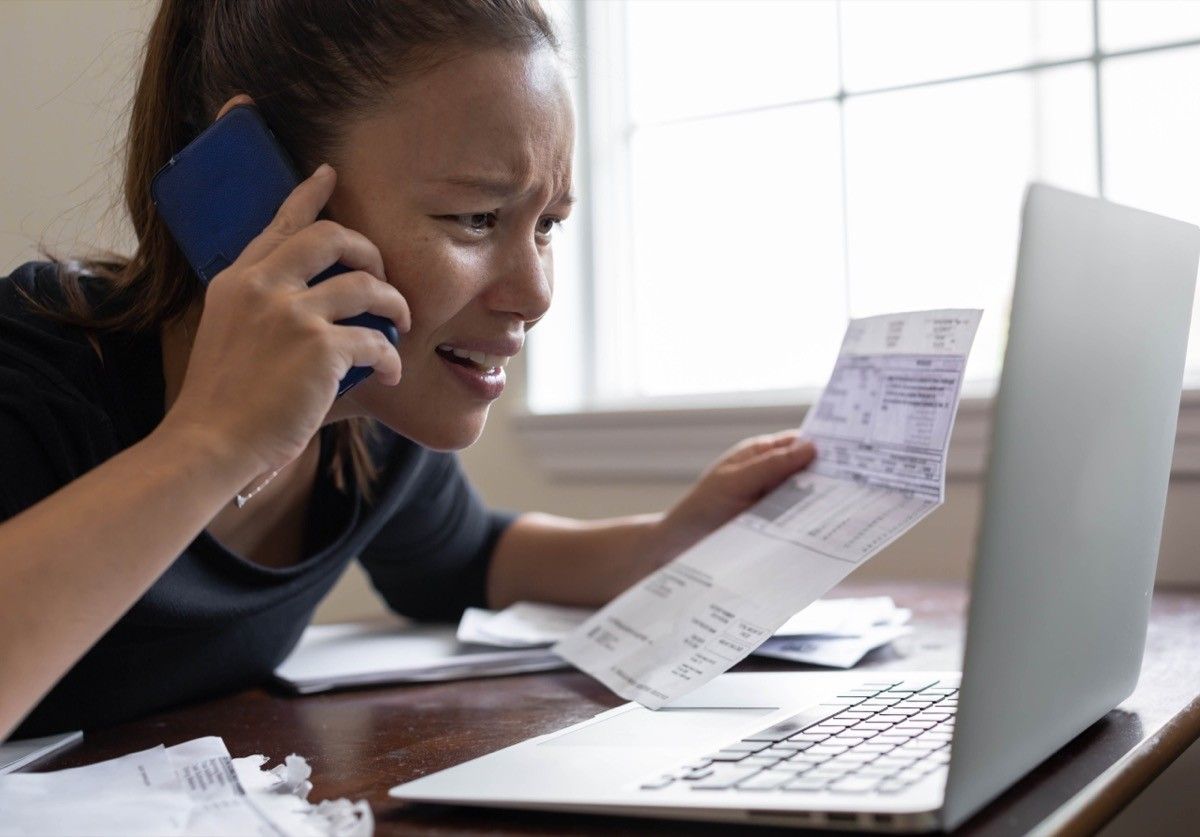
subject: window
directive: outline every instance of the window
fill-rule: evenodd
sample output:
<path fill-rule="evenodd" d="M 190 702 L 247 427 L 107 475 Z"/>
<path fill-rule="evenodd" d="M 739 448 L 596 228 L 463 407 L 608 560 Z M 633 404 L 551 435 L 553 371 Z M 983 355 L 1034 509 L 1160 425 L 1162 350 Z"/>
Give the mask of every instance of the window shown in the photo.
<path fill-rule="evenodd" d="M 989 394 L 1000 368 L 1016 252 L 1020 204 L 1026 182 L 1039 180 L 1200 223 L 1200 2 L 1137 0 L 708 0 L 552 3 L 575 60 L 578 116 L 577 181 L 583 204 L 555 243 L 558 272 L 555 307 L 530 338 L 528 401 L 533 412 L 570 412 L 597 408 L 795 402 L 824 384 L 847 317 L 926 307 L 980 306 L 986 310 L 968 370 L 968 391 Z M 1200 383 L 1200 341 L 1193 341 L 1188 374 Z"/>

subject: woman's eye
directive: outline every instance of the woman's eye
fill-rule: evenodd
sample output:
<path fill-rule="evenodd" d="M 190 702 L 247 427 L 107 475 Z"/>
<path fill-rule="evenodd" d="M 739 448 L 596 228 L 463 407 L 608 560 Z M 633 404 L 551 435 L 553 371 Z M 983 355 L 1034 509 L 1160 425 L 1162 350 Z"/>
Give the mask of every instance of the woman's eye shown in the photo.
<path fill-rule="evenodd" d="M 551 217 L 542 217 L 538 222 L 536 229 L 537 234 L 548 238 L 553 232 L 554 228 L 561 225 L 562 219 Z"/>
<path fill-rule="evenodd" d="M 495 227 L 497 218 L 496 213 L 492 212 L 480 212 L 446 216 L 448 220 L 452 220 L 469 230 L 475 233 L 481 233 Z"/>

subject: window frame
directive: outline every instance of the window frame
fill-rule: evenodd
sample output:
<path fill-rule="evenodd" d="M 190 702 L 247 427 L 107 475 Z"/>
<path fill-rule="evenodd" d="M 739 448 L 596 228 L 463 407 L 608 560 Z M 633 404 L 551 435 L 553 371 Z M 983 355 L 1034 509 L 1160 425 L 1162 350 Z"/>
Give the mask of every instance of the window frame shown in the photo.
<path fill-rule="evenodd" d="M 619 284 L 616 293 L 598 294 L 598 277 L 630 272 L 630 232 L 616 232 L 617 226 L 630 223 L 628 184 L 630 135 L 637 129 L 628 113 L 624 39 L 613 35 L 623 25 L 623 3 L 595 3 L 570 1 L 565 18 L 572 29 L 566 40 L 575 45 L 578 151 L 576 181 L 583 197 L 570 223 L 580 234 L 575 262 L 582 293 L 582 322 L 575 323 L 584 361 L 576 408 L 557 411 L 533 410 L 529 397 L 528 363 L 519 364 L 524 386 L 520 403 L 511 416 L 516 433 L 550 477 L 571 480 L 638 478 L 675 480 L 692 479 L 719 452 L 739 439 L 799 424 L 819 389 L 786 389 L 673 396 L 601 397 L 628 362 L 621 349 L 629 344 L 614 337 L 616 327 L 633 310 L 627 282 Z M 837 103 L 844 147 L 845 102 L 853 98 L 1086 64 L 1092 65 L 1097 195 L 1105 197 L 1102 64 L 1111 59 L 1200 46 L 1200 37 L 1110 51 L 1101 48 L 1100 0 L 1091 0 L 1092 52 L 1065 59 L 1037 61 L 992 70 L 854 91 L 846 91 L 840 67 L 838 89 L 833 95 L 769 105 L 773 109 L 820 102 Z M 948 478 L 978 479 L 986 472 L 995 380 L 966 389 L 952 436 Z M 1200 380 L 1185 382 L 1181 402 L 1172 477 L 1200 477 Z M 662 125 L 765 109 L 723 111 L 645 124 Z M 588 49 L 591 44 L 605 44 L 603 51 Z"/>

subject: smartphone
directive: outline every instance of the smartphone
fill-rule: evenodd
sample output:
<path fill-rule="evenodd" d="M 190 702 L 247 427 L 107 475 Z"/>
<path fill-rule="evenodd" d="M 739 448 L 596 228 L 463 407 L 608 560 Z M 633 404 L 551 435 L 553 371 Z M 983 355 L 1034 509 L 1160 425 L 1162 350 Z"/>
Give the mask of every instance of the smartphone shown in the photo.
<path fill-rule="evenodd" d="M 150 188 L 153 202 L 196 275 L 205 284 L 237 258 L 247 245 L 268 226 L 285 200 L 301 180 L 294 165 L 255 107 L 241 104 L 230 109 L 177 154 L 155 174 Z M 396 346 L 400 336 L 392 320 L 365 312 L 337 324 L 375 328 L 384 334 Z M 353 367 L 338 385 L 339 397 L 372 373 L 371 367 Z M 309 281 L 311 286 L 350 269 L 338 262 Z"/>

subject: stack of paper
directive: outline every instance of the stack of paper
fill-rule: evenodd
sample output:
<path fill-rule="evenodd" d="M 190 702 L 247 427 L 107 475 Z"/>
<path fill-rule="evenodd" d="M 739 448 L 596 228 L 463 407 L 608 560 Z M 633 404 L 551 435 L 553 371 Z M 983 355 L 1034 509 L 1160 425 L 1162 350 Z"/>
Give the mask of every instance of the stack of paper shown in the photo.
<path fill-rule="evenodd" d="M 842 668 L 852 667 L 868 652 L 910 632 L 906 624 L 912 613 L 896 607 L 890 597 L 820 599 L 792 617 L 756 650 L 759 655 L 814 665 Z M 560 640 L 592 616 L 591 610 L 527 602 L 520 602 L 498 612 L 472 608 L 465 613 L 458 629 L 459 642 L 510 648 L 533 648 L 549 646 Z"/>
<path fill-rule="evenodd" d="M 308 803 L 310 769 L 303 758 L 293 755 L 271 771 L 261 770 L 267 759 L 261 755 L 232 759 L 221 737 L 205 737 L 170 747 L 157 747 L 92 765 L 52 772 L 0 776 L 0 835 L 230 835 L 295 835 L 305 837 L 367 837 L 373 832 L 373 818 L 366 801 Z"/>
<path fill-rule="evenodd" d="M 460 642 L 452 626 L 408 625 L 390 621 L 382 624 L 344 624 L 309 626 L 294 651 L 275 671 L 275 677 L 292 691 L 305 694 L 343 687 L 395 682 L 422 682 L 490 676 L 562 668 L 567 664 L 543 647 L 508 647 L 503 649 Z"/>

